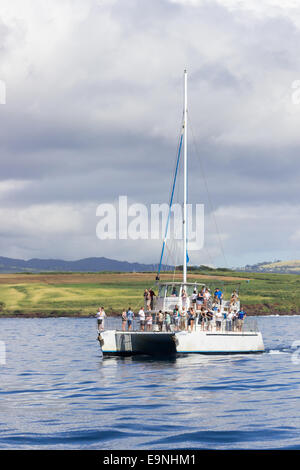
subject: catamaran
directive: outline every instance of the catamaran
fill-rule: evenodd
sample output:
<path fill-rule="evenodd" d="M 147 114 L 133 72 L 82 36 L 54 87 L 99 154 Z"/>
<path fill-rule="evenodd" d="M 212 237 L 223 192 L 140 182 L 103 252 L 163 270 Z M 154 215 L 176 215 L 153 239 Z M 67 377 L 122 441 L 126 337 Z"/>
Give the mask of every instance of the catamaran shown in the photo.
<path fill-rule="evenodd" d="M 166 240 L 166 235 L 163 242 L 158 273 L 156 278 L 158 291 L 158 295 L 152 299 L 151 304 L 145 302 L 146 315 L 156 317 L 159 312 L 173 314 L 174 310 L 187 311 L 194 306 L 196 311 L 196 315 L 191 327 L 181 329 L 175 324 L 162 325 L 154 324 L 150 329 L 124 331 L 117 328 L 108 329 L 101 332 L 98 337 L 101 349 L 104 355 L 133 355 L 137 354 L 156 355 L 172 355 L 189 353 L 212 354 L 256 353 L 265 351 L 262 335 L 258 328 L 255 319 L 249 318 L 242 320 L 236 325 L 230 319 L 230 312 L 234 309 L 237 313 L 240 309 L 240 302 L 238 298 L 222 299 L 217 306 L 218 313 L 223 319 L 218 321 L 214 316 L 204 322 L 195 302 L 195 294 L 210 290 L 203 284 L 187 281 L 187 245 L 188 241 L 187 232 L 187 84 L 187 73 L 185 69 L 184 74 L 184 101 L 183 124 L 170 203 L 171 209 L 178 164 L 183 143 L 184 162 L 183 167 L 184 172 L 183 230 L 183 277 L 181 282 L 160 282 L 160 273 Z M 212 306 L 212 297 L 205 302 L 205 307 L 210 310 Z M 168 221 L 166 229 L 168 231 Z"/>

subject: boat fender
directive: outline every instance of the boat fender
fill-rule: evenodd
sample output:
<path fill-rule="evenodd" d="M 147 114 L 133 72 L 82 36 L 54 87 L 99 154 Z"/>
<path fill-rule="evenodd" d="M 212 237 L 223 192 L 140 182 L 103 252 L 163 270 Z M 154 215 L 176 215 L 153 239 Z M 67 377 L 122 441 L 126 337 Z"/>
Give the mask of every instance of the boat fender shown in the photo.
<path fill-rule="evenodd" d="M 179 342 L 176 336 L 174 335 L 171 336 L 173 341 L 174 341 L 176 346 L 178 346 Z"/>

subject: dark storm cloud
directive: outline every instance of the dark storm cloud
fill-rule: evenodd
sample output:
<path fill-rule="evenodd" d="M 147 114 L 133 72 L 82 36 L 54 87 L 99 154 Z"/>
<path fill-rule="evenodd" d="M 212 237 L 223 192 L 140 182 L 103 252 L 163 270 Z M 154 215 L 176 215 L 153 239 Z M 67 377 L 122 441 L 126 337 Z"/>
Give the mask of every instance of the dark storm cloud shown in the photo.
<path fill-rule="evenodd" d="M 192 73 L 190 78 L 191 82 L 205 81 L 209 82 L 213 86 L 218 88 L 221 87 L 228 87 L 236 89 L 241 85 L 240 80 L 236 77 L 225 67 L 221 64 L 217 63 L 206 63 L 201 66 L 198 70 Z"/>

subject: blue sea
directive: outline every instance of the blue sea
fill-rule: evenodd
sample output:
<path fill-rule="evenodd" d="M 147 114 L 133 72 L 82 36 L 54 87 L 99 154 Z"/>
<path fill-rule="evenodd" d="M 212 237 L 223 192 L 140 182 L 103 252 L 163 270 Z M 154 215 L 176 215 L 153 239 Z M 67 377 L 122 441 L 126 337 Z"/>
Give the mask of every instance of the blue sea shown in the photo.
<path fill-rule="evenodd" d="M 294 342 L 300 340 L 300 317 L 281 317 L 271 316 L 258 319 L 264 338 L 266 353 L 254 355 L 212 356 L 190 355 L 170 359 L 145 357 L 101 358 L 94 319 L 49 318 L 45 319 L 0 319 L 0 340 L 6 345 L 6 364 L 0 365 L 0 449 L 212 449 L 300 449 L 300 355 Z"/>

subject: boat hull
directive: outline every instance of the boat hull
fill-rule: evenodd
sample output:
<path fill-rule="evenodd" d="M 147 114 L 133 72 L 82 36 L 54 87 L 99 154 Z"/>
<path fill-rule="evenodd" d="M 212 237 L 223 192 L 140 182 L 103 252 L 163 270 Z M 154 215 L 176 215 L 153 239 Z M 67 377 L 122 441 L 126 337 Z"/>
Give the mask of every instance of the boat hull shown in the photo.
<path fill-rule="evenodd" d="M 108 330 L 101 333 L 100 343 L 102 351 L 104 355 L 119 355 L 123 356 L 128 355 L 144 354 L 149 355 L 170 355 L 196 353 L 201 354 L 239 354 L 264 352 L 264 346 L 261 332 L 216 332 L 202 331 L 188 332 L 184 331 L 178 332 L 123 332 L 116 330 Z"/>

